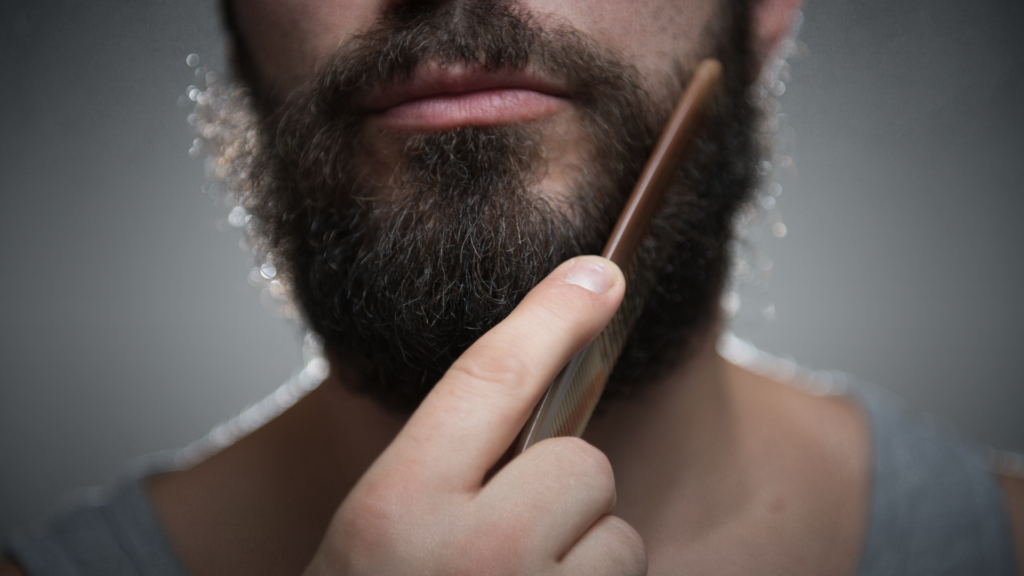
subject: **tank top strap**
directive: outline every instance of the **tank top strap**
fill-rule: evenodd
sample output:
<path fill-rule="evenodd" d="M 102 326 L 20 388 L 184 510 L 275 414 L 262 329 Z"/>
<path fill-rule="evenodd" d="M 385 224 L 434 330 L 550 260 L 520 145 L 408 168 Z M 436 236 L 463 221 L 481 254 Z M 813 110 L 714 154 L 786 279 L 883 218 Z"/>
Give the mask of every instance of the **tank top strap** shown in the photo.
<path fill-rule="evenodd" d="M 903 576 L 976 575 L 1013 576 L 1016 572 L 1006 507 L 987 455 L 939 423 L 909 414 L 895 398 L 875 386 L 852 381 L 847 393 L 859 400 L 870 426 L 872 457 L 870 514 L 868 531 L 858 572 L 859 576 L 899 575 Z"/>

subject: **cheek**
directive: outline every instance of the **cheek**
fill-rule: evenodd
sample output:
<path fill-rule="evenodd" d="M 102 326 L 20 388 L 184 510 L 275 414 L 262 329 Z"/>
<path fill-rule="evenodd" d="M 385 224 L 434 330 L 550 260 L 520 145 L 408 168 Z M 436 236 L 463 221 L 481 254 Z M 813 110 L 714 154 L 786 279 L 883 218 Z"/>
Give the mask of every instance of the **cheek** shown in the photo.
<path fill-rule="evenodd" d="M 662 75 L 678 61 L 690 65 L 711 52 L 705 41 L 706 33 L 718 12 L 719 0 L 524 0 L 525 8 L 547 20 L 549 16 L 552 23 L 565 22 L 602 44 L 609 47 L 633 64 L 647 77 Z"/>
<path fill-rule="evenodd" d="M 691 65 L 710 50 L 701 43 L 721 0 L 521 0 L 524 8 L 546 20 L 567 23 L 621 55 L 648 77 L 660 77 L 678 61 Z M 260 76 L 276 94 L 286 94 L 312 77 L 317 65 L 352 35 L 371 26 L 391 0 L 233 0 L 241 34 L 257 65 Z"/>
<path fill-rule="evenodd" d="M 257 65 L 259 76 L 276 92 L 287 92 L 311 78 L 318 63 L 331 54 L 343 40 L 373 23 L 380 13 L 382 2 L 362 0 L 234 0 L 233 4 L 242 37 Z"/>

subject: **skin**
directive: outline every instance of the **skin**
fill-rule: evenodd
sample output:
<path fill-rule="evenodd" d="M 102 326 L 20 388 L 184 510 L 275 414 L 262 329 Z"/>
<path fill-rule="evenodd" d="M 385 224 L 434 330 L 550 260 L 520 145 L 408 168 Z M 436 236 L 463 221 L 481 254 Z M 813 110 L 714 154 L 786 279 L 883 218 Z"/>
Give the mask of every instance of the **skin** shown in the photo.
<path fill-rule="evenodd" d="M 410 419 L 397 416 L 342 387 L 348 368 L 335 362 L 328 381 L 269 424 L 193 468 L 152 478 L 147 486 L 155 509 L 186 568 L 195 576 L 242 574 L 624 574 L 852 574 L 856 569 L 867 521 L 869 447 L 863 414 L 846 398 L 817 398 L 728 364 L 713 350 L 718 327 L 712 326 L 693 355 L 640 395 L 614 405 L 588 429 L 585 439 L 553 439 L 534 447 L 484 483 L 484 477 L 512 441 L 548 382 L 566 361 L 605 325 L 623 295 L 623 279 L 615 266 L 595 257 L 581 257 L 563 265 L 533 290 L 513 314 L 469 349 Z M 238 3 L 239 22 L 263 81 L 278 98 L 303 87 L 318 63 L 354 32 L 370 24 L 388 4 L 385 0 L 252 0 Z M 703 48 L 697 39 L 716 11 L 709 0 L 526 0 L 525 7 L 539 14 L 553 14 L 616 50 L 648 77 L 657 78 L 676 61 L 694 62 Z M 755 1 L 754 47 L 762 60 L 785 33 L 800 0 Z M 1019 557 L 1024 558 L 1024 482 L 1003 478 Z M 585 278 L 574 264 L 602 268 L 608 276 Z M 558 188 L 560 163 L 553 158 L 546 186 Z M 5 563 L 0 574 L 21 574 L 13 564 Z"/>
<path fill-rule="evenodd" d="M 385 0 L 344 0 L 340 1 L 296 0 L 277 2 L 269 0 L 236 3 L 237 16 L 262 81 L 277 98 L 299 88 L 312 76 L 316 66 L 340 44 L 357 32 L 370 26 L 392 2 Z M 622 0 L 611 2 L 592 0 L 565 2 L 554 0 L 533 0 L 520 3 L 533 14 L 548 15 L 568 22 L 604 45 L 614 48 L 643 73 L 658 77 L 672 56 L 682 56 L 690 62 L 699 51 L 700 31 L 713 15 L 714 3 L 704 0 L 677 2 L 658 0 L 642 5 Z"/>

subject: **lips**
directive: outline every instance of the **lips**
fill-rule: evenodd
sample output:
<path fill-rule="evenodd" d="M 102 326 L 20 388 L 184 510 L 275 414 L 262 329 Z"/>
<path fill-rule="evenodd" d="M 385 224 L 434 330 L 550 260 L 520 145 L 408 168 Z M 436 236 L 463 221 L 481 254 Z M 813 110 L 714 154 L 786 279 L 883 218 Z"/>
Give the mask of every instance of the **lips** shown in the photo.
<path fill-rule="evenodd" d="M 371 93 L 365 98 L 363 108 L 370 113 L 369 123 L 384 129 L 418 131 L 441 130 L 464 126 L 492 126 L 536 121 L 566 110 L 570 105 L 567 89 L 544 76 L 530 71 L 488 70 L 480 67 L 462 68 L 442 68 L 435 66 L 426 66 L 417 70 L 410 79 Z"/>

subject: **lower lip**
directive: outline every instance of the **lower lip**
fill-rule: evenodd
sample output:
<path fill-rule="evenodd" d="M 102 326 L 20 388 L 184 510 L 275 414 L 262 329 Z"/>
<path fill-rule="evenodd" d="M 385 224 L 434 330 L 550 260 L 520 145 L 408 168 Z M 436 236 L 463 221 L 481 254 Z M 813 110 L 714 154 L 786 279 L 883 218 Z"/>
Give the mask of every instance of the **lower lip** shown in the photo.
<path fill-rule="evenodd" d="M 566 99 L 526 89 L 494 89 L 456 94 L 447 94 L 407 101 L 374 114 L 371 121 L 379 127 L 385 129 L 418 131 L 441 130 L 467 126 L 492 126 L 535 121 L 561 112 L 568 108 L 569 103 Z"/>

